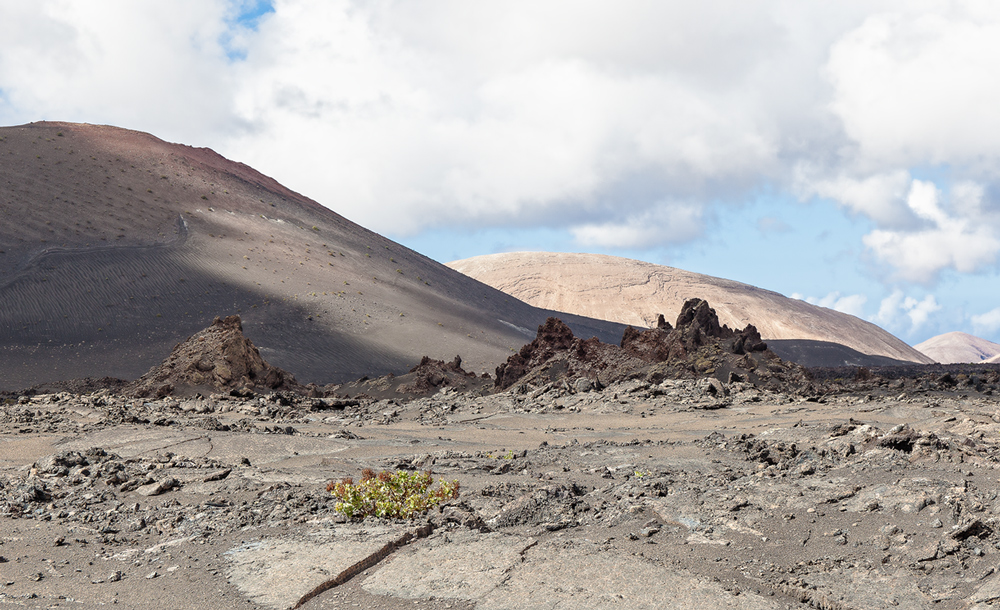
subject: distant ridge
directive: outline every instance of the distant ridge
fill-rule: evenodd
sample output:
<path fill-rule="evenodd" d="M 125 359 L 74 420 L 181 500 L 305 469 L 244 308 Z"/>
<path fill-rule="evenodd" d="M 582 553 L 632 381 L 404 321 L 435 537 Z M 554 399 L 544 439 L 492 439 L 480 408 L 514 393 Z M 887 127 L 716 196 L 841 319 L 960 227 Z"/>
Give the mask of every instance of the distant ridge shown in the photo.
<path fill-rule="evenodd" d="M 958 331 L 937 335 L 913 347 L 939 363 L 946 364 L 996 362 L 996 358 L 1000 353 L 1000 345 L 966 333 Z"/>
<path fill-rule="evenodd" d="M 685 300 L 696 297 L 706 299 L 717 312 L 721 322 L 733 328 L 756 325 L 764 339 L 805 340 L 840 344 L 862 354 L 929 365 L 933 360 L 877 326 L 853 316 L 817 306 L 746 284 L 634 260 L 603 255 L 535 252 L 520 252 L 480 256 L 448 263 L 450 267 L 536 306 L 638 326 L 653 326 L 658 312 L 669 320 L 676 316 Z M 832 352 L 823 347 L 825 359 Z"/>

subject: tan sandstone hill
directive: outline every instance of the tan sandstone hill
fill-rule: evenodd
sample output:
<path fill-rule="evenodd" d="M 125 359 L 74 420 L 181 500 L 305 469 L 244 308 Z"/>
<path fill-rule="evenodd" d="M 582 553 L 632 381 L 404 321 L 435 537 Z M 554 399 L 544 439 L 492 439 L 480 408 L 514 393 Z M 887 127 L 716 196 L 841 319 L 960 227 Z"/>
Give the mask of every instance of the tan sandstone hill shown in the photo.
<path fill-rule="evenodd" d="M 933 360 L 877 326 L 853 316 L 817 306 L 750 285 L 635 260 L 603 255 L 536 252 L 521 252 L 480 256 L 452 262 L 448 266 L 535 306 L 644 327 L 654 326 L 657 314 L 662 313 L 669 320 L 677 316 L 683 303 L 690 298 L 706 299 L 717 312 L 721 322 L 733 328 L 741 328 L 749 324 L 756 326 L 764 339 L 792 339 L 830 342 L 846 346 L 864 354 L 928 364 Z"/>
<path fill-rule="evenodd" d="M 934 360 L 942 364 L 997 362 L 994 358 L 1000 355 L 1000 344 L 995 343 L 963 332 L 951 332 L 936 336 L 914 346 L 918 350 Z"/>
<path fill-rule="evenodd" d="M 208 326 L 214 318 L 240 314 L 244 332 L 268 362 L 293 374 L 300 383 L 329 383 L 410 370 L 425 355 L 448 361 L 460 354 L 468 371 L 490 371 L 535 335 L 535 329 L 554 313 L 539 310 L 364 228 L 250 168 L 205 149 L 169 143 L 145 133 L 104 126 L 44 122 L 0 130 L 0 390 L 80 377 L 136 378 L 167 357 L 174 345 Z M 624 329 L 622 325 L 561 315 L 577 335 L 618 343 Z"/>

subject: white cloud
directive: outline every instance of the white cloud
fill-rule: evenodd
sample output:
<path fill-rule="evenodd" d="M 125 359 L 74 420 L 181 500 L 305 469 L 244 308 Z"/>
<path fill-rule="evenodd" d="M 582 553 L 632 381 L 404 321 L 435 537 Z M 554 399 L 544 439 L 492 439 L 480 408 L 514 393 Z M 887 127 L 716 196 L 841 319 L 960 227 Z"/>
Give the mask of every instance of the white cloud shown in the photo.
<path fill-rule="evenodd" d="M 821 298 L 813 297 L 807 297 L 797 293 L 792 294 L 792 298 L 802 300 L 814 305 L 830 309 L 858 317 L 864 317 L 864 306 L 867 302 L 867 296 L 861 294 L 843 295 L 838 291 L 834 291 Z"/>
<path fill-rule="evenodd" d="M 681 204 L 665 204 L 655 210 L 639 216 L 633 216 L 621 221 L 614 221 L 581 225 L 569 228 L 576 242 L 582 246 L 621 249 L 639 249 L 668 244 L 675 244 L 690 241 L 700 236 L 703 230 L 701 209 L 697 206 Z"/>
<path fill-rule="evenodd" d="M 1000 306 L 982 314 L 972 316 L 971 320 L 976 331 L 984 334 L 993 333 L 1000 330 Z"/>
<path fill-rule="evenodd" d="M 910 333 L 914 333 L 929 323 L 932 314 L 943 309 L 933 294 L 929 294 L 920 300 L 910 296 L 906 296 L 901 290 L 897 289 L 881 301 L 879 311 L 871 320 L 876 323 L 890 330 L 906 329 Z"/>
<path fill-rule="evenodd" d="M 204 142 L 205 135 L 231 132 L 237 124 L 232 113 L 231 78 L 224 40 L 232 27 L 227 23 L 234 7 L 223 0 L 181 0 L 169 3 L 140 3 L 127 0 L 88 1 L 40 0 L 32 2 L 0 1 L 0 23 L 4 24 L 0 50 L 0 118 L 11 124 L 45 119 L 108 123 L 155 132 L 160 137 L 181 138 L 190 143 Z"/>
<path fill-rule="evenodd" d="M 1000 82 L 995 77 L 996 62 L 1000 54 L 1000 4 L 983 2 L 964 1 L 898 4 L 895 11 L 877 12 L 833 44 L 826 69 L 834 89 L 831 107 L 869 162 L 900 164 L 989 164 L 1000 155 L 1000 140 L 993 136 L 1000 128 L 1000 115 L 994 111 L 1000 103 Z"/>
<path fill-rule="evenodd" d="M 891 226 L 911 224 L 913 215 L 906 203 L 907 194 L 910 188 L 911 178 L 909 172 L 901 169 L 862 178 L 856 178 L 843 175 L 830 178 L 817 178 L 809 176 L 807 170 L 801 166 L 796 169 L 796 188 L 802 198 L 816 196 L 832 199 L 856 213 L 864 214 L 882 226 Z"/>
<path fill-rule="evenodd" d="M 963 218 L 950 215 L 940 205 L 940 193 L 932 183 L 914 180 L 907 199 L 908 206 L 916 215 L 929 223 L 928 227 L 912 231 L 875 230 L 863 237 L 863 242 L 878 258 L 896 269 L 901 278 L 917 282 L 931 282 L 942 269 L 950 268 L 963 273 L 972 273 L 987 265 L 994 263 L 1000 250 L 1000 240 L 995 229 L 988 224 L 978 223 L 972 218 Z"/>
<path fill-rule="evenodd" d="M 760 107 L 732 93 L 742 87 L 721 77 L 735 74 L 758 53 L 718 61 L 710 53 L 692 64 L 691 51 L 722 42 L 720 33 L 750 25 L 770 31 L 777 27 L 765 13 L 749 11 L 746 24 L 727 18 L 707 29 L 700 25 L 700 13 L 677 5 L 660 10 L 639 1 L 632 12 L 576 4 L 545 8 L 527 1 L 498 7 L 420 4 L 427 13 L 403 11 L 427 27 L 419 29 L 401 16 L 343 2 L 302 0 L 279 3 L 250 43 L 237 94 L 240 117 L 254 128 L 226 145 L 245 160 L 367 226 L 402 234 L 450 220 L 501 224 L 512 219 L 566 217 L 578 221 L 604 215 L 627 204 L 636 215 L 653 208 L 667 195 L 701 192 L 709 181 L 754 181 L 762 168 L 775 165 L 774 132 L 759 115 Z M 650 11 L 650 18 L 681 17 L 706 38 L 670 42 L 639 16 Z M 652 176 L 656 186 L 640 197 L 613 201 L 618 186 L 636 176 Z M 610 39 L 598 33 L 606 27 L 630 28 L 629 35 Z M 475 35 L 453 26 L 455 18 L 464 18 Z M 653 63 L 643 52 L 668 53 Z"/>

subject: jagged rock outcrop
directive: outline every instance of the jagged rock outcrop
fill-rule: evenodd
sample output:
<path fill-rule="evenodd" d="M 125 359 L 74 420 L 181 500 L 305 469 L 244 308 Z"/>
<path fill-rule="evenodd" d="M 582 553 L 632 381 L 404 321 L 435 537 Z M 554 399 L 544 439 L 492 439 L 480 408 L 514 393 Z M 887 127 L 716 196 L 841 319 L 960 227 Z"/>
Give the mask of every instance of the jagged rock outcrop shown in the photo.
<path fill-rule="evenodd" d="M 620 346 L 627 352 L 648 362 L 666 362 L 686 359 L 704 345 L 719 343 L 732 354 L 741 355 L 752 352 L 764 352 L 767 348 L 756 328 L 752 325 L 735 331 L 721 324 L 715 310 L 703 299 L 691 299 L 685 302 L 673 328 L 663 320 L 663 314 L 659 315 L 657 328 L 640 330 L 630 327 L 625 330 Z"/>
<path fill-rule="evenodd" d="M 624 376 L 627 372 L 643 366 L 645 362 L 625 352 L 617 346 L 604 343 L 595 337 L 586 340 L 575 337 L 570 329 L 559 319 L 551 317 L 538 328 L 537 337 L 496 369 L 495 388 L 505 389 L 522 380 L 529 379 L 536 383 L 546 383 L 563 379 L 587 379 L 599 386 Z"/>
<path fill-rule="evenodd" d="M 396 388 L 396 392 L 402 394 L 418 395 L 432 393 L 443 387 L 455 386 L 465 388 L 467 378 L 476 378 L 476 373 L 465 371 L 462 367 L 462 360 L 460 356 L 456 356 L 453 361 L 447 362 L 424 356 L 419 364 L 411 369 L 407 375 L 413 378 Z"/>
<path fill-rule="evenodd" d="M 551 359 L 558 352 L 568 350 L 576 339 L 569 327 L 557 318 L 549 317 L 544 324 L 538 327 L 536 338 L 521 348 L 518 353 L 514 354 L 496 368 L 495 385 L 498 389 L 505 389 L 522 377 L 531 369 L 538 366 Z"/>
<path fill-rule="evenodd" d="M 348 383 L 326 386 L 325 395 L 345 398 L 382 399 L 393 399 L 406 400 L 434 394 L 440 391 L 459 392 L 479 394 L 492 385 L 491 377 L 485 373 L 479 376 L 462 368 L 463 359 L 458 355 L 450 362 L 434 359 L 425 355 L 418 364 L 402 375 L 385 375 L 374 378 L 365 377 Z"/>
<path fill-rule="evenodd" d="M 659 380 L 671 378 L 712 377 L 720 381 L 745 381 L 802 385 L 806 376 L 799 366 L 783 362 L 768 349 L 754 325 L 736 331 L 720 323 L 716 312 L 703 299 L 689 299 L 684 305 L 673 328 L 659 315 L 656 328 L 641 330 L 629 327 L 625 331 L 619 346 L 602 343 L 596 339 L 582 340 L 573 336 L 571 330 L 556 318 L 550 318 L 539 328 L 537 337 L 496 369 L 495 388 L 503 390 L 521 381 L 538 383 L 584 378 L 604 384 L 635 376 L 647 376 Z"/>
<path fill-rule="evenodd" d="M 177 345 L 166 360 L 126 387 L 123 393 L 139 397 L 161 397 L 173 394 L 189 394 L 206 390 L 211 391 L 228 390 L 246 387 L 258 390 L 279 390 L 304 391 L 291 374 L 266 362 L 252 342 L 244 335 L 240 316 L 233 315 L 222 319 L 216 317 L 211 326 Z"/>

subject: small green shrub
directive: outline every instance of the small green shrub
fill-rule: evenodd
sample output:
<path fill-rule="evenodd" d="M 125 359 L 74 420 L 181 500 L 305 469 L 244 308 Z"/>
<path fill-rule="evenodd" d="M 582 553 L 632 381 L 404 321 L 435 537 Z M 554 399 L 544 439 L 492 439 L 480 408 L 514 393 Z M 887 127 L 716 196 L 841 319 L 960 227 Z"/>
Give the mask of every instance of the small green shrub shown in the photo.
<path fill-rule="evenodd" d="M 356 485 L 350 477 L 337 482 L 330 482 L 326 489 L 339 500 L 334 508 L 349 518 L 363 519 L 369 516 L 384 518 L 394 518 L 411 519 L 450 499 L 457 498 L 459 494 L 459 483 L 456 479 L 450 482 L 440 479 L 437 487 L 432 489 L 434 482 L 431 472 L 382 471 L 378 474 L 367 468 L 362 471 L 361 481 Z"/>

